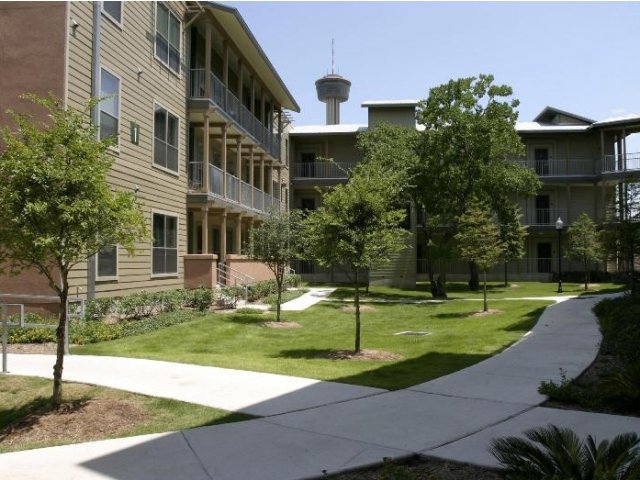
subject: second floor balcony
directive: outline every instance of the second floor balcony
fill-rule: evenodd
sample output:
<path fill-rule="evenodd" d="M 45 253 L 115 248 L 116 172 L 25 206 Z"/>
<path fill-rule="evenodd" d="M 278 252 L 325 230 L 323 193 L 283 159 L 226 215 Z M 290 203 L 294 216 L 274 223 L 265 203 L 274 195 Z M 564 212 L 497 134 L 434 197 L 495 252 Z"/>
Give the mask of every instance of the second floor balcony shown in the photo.
<path fill-rule="evenodd" d="M 219 168 L 214 165 L 209 165 L 208 175 L 209 185 L 209 193 L 232 204 L 237 204 L 249 210 L 264 213 L 268 213 L 271 208 L 279 206 L 280 200 L 272 195 L 242 180 L 234 175 Z M 189 162 L 189 189 L 194 192 L 201 192 L 204 186 L 203 167 L 203 162 Z"/>
<path fill-rule="evenodd" d="M 244 105 L 240 101 L 236 95 L 229 89 L 224 84 L 213 72 L 208 72 L 204 69 L 190 69 L 189 97 L 196 99 L 207 99 L 218 107 L 242 130 L 256 141 L 268 154 L 277 159 L 281 158 L 281 143 L 280 136 L 272 132 Z"/>
<path fill-rule="evenodd" d="M 569 158 L 547 159 L 520 159 L 515 161 L 520 165 L 531 169 L 540 177 L 575 177 L 594 176 L 600 173 L 596 167 L 597 163 L 594 159 L 590 158 L 573 157 Z"/>
<path fill-rule="evenodd" d="M 340 162 L 317 161 L 313 162 L 299 162 L 294 164 L 293 173 L 293 179 L 327 179 L 346 180 L 348 177 L 349 171 L 355 167 L 357 163 L 355 162 Z"/>
<path fill-rule="evenodd" d="M 640 152 L 623 154 L 609 155 L 605 156 L 603 160 L 602 173 L 606 174 L 611 173 L 640 172 Z"/>

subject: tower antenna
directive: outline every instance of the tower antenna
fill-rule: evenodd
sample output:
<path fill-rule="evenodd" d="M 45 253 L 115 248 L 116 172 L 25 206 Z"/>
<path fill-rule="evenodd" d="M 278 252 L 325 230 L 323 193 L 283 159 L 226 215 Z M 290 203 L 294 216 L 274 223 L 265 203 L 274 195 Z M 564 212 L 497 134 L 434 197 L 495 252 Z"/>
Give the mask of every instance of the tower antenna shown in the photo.
<path fill-rule="evenodd" d="M 332 37 L 332 74 L 335 74 L 335 41 Z"/>

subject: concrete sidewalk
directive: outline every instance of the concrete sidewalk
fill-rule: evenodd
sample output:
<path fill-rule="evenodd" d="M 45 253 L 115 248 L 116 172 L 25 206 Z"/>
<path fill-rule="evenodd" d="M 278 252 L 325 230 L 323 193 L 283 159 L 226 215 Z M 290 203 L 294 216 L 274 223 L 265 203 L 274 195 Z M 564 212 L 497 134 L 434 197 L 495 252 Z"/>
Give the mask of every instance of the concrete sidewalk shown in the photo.
<path fill-rule="evenodd" d="M 302 311 L 314 305 L 327 298 L 336 288 L 330 288 L 310 287 L 307 292 L 299 297 L 281 305 L 281 311 Z"/>
<path fill-rule="evenodd" d="M 0 455 L 1 469 L 13 479 L 49 478 L 53 471 L 58 478 L 83 479 L 243 479 L 275 480 L 321 478 L 324 472 L 330 473 L 380 462 L 383 457 L 396 457 L 416 453 L 490 466 L 495 464 L 487 449 L 490 438 L 507 434 L 519 434 L 526 429 L 551 423 L 571 427 L 582 434 L 590 433 L 600 440 L 628 431 L 640 432 L 640 419 L 537 407 L 544 397 L 536 393 L 540 380 L 559 379 L 559 367 L 570 376 L 576 375 L 589 365 L 596 354 L 600 337 L 591 309 L 598 297 L 572 299 L 548 307 L 531 333 L 501 354 L 462 371 L 404 390 L 389 392 L 362 390 L 344 393 L 345 398 L 354 394 L 354 399 L 338 400 L 338 394 L 329 395 L 330 403 L 308 408 L 303 405 L 295 411 L 274 415 L 267 412 L 283 412 L 290 409 L 288 396 L 314 397 L 303 392 L 317 387 L 303 383 L 265 401 L 277 405 L 261 410 L 271 416 L 245 422 L 206 427 L 180 432 L 87 443 Z M 171 389 L 182 381 L 176 377 L 165 389 Z M 221 396 L 221 391 L 207 391 L 206 396 Z M 271 386 L 266 379 L 258 390 Z M 244 408 L 240 398 L 237 406 Z M 193 386 L 196 396 L 199 387 Z"/>

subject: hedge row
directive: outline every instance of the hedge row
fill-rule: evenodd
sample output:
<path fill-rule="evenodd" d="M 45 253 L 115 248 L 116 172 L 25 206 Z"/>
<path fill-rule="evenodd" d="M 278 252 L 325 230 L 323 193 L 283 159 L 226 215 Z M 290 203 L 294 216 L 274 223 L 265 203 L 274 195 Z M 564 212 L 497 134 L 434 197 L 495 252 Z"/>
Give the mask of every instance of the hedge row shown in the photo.
<path fill-rule="evenodd" d="M 625 363 L 630 364 L 640 362 L 640 296 L 631 294 L 603 300 L 594 306 L 593 310 L 599 320 L 602 337 L 602 348 L 605 353 L 610 353 L 616 356 Z"/>
<path fill-rule="evenodd" d="M 194 319 L 194 313 L 189 311 L 176 311 L 138 320 L 125 320 L 117 323 L 109 324 L 99 321 L 93 321 L 71 320 L 69 325 L 70 343 L 80 345 L 112 340 L 152 332 L 156 330 L 185 322 Z M 24 328 L 9 330 L 9 343 L 40 343 L 55 342 L 55 328 Z M 38 323 L 51 322 L 43 319 L 37 319 Z"/>

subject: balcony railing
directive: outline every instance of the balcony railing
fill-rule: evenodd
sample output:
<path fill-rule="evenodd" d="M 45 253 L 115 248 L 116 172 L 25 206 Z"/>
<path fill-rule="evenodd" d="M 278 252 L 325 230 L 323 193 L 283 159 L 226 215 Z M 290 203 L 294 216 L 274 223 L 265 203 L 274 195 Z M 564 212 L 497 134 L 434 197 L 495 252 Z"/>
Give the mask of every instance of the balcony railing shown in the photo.
<path fill-rule="evenodd" d="M 314 178 L 337 179 L 347 179 L 349 170 L 353 169 L 357 163 L 354 162 L 307 162 L 303 163 L 294 163 L 294 178 Z"/>
<path fill-rule="evenodd" d="M 631 153 L 614 155 L 608 155 L 604 157 L 603 162 L 602 172 L 605 173 L 636 171 L 640 170 L 640 151 L 635 153 Z"/>
<path fill-rule="evenodd" d="M 210 92 L 207 97 L 207 72 L 203 69 L 191 69 L 190 73 L 189 92 L 190 97 L 195 98 L 207 98 L 213 102 L 235 120 L 236 123 L 249 134 L 273 157 L 279 159 L 280 157 L 280 140 L 279 135 L 273 133 L 260 122 L 246 106 L 242 105 L 240 101 L 224 84 L 213 72 L 208 72 L 208 80 L 210 84 Z"/>
<path fill-rule="evenodd" d="M 521 222 L 525 225 L 534 225 L 538 226 L 555 225 L 556 220 L 561 217 L 566 225 L 569 223 L 571 219 L 567 218 L 567 209 L 547 208 L 538 208 L 525 212 Z"/>
<path fill-rule="evenodd" d="M 225 172 L 217 166 L 209 165 L 209 193 L 225 199 L 230 202 L 239 204 L 249 209 L 264 212 L 268 212 L 272 205 L 277 207 L 279 200 L 255 187 L 241 180 L 233 174 L 226 172 L 226 197 L 223 187 L 223 179 L 225 179 Z M 202 169 L 203 165 L 202 162 L 189 162 L 189 189 L 193 191 L 200 191 L 203 187 Z M 264 199 L 264 209 L 262 204 Z"/>
<path fill-rule="evenodd" d="M 562 158 L 558 159 L 539 160 L 527 159 L 516 160 L 519 164 L 535 171 L 535 173 L 541 177 L 562 176 L 584 176 L 597 174 L 594 160 L 587 158 Z"/>
<path fill-rule="evenodd" d="M 550 274 L 558 271 L 558 258 L 528 257 L 507 263 L 507 275 Z M 434 267 L 450 274 L 469 275 L 469 263 L 461 260 L 452 260 L 438 262 Z M 563 258 L 562 263 L 562 268 L 563 272 L 576 271 L 582 271 L 584 267 L 581 262 L 575 261 L 570 261 Z M 504 273 L 504 263 L 500 262 L 487 271 L 488 275 L 494 276 L 502 276 Z M 417 259 L 417 274 L 428 274 L 426 259 Z M 594 271 L 598 269 L 598 264 L 594 263 L 591 267 Z"/>

